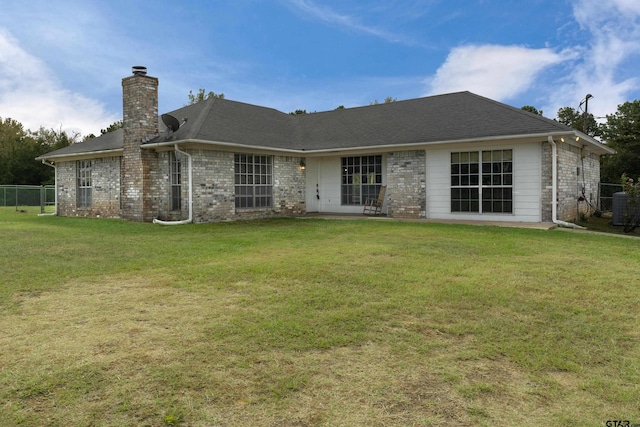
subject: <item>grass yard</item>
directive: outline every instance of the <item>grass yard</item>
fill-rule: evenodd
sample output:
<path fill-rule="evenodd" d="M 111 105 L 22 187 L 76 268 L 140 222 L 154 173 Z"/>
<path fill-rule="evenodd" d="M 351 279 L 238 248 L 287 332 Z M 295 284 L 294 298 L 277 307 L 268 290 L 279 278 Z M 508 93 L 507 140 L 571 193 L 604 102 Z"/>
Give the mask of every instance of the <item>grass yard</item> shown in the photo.
<path fill-rule="evenodd" d="M 640 423 L 640 239 L 571 232 L 366 220 L 281 219 L 168 227 L 119 221 L 45 217 L 0 208 L 0 426 L 604 426 L 608 419 Z"/>
<path fill-rule="evenodd" d="M 577 224 L 586 228 L 592 231 L 625 235 L 635 237 L 640 237 L 640 227 L 630 232 L 624 232 L 624 226 L 613 226 L 612 223 L 611 213 L 608 214 L 605 214 L 601 217 L 591 216 L 583 220 L 576 221 Z"/>

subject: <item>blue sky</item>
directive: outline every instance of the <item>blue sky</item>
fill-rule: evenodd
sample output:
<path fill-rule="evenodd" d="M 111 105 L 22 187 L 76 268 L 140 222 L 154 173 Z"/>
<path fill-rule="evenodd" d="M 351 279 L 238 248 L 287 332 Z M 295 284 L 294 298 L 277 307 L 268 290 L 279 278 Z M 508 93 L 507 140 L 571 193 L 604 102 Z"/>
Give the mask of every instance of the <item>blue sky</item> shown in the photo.
<path fill-rule="evenodd" d="M 515 106 L 534 105 L 552 119 L 561 106 L 577 107 L 588 92 L 593 95 L 588 110 L 600 117 L 615 112 L 618 104 L 640 98 L 640 0 L 368 0 L 204 0 L 180 1 L 4 0 L 0 16 L 0 118 L 13 118 L 34 131 L 40 126 L 98 134 L 100 129 L 121 118 L 121 78 L 130 75 L 133 64 L 147 66 L 149 75 L 159 77 L 160 114 L 184 106 L 190 89 L 223 92 L 228 99 L 276 108 L 286 113 L 298 109 L 320 111 L 364 105 L 390 97 L 400 100 L 466 90 Z"/>

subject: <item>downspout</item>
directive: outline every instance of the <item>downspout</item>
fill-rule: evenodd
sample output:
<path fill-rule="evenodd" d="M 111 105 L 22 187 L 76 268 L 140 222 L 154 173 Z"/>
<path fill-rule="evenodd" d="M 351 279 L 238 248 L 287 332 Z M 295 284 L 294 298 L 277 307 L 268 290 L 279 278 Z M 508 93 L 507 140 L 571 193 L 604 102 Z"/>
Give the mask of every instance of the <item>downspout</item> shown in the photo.
<path fill-rule="evenodd" d="M 43 213 L 37 215 L 39 216 L 56 216 L 57 214 L 57 168 L 54 163 L 50 163 L 43 159 L 42 163 L 46 165 L 54 168 L 54 212 L 52 213 Z"/>
<path fill-rule="evenodd" d="M 548 136 L 548 141 L 551 145 L 552 149 L 552 219 L 553 223 L 559 226 L 564 227 L 579 229 L 584 229 L 584 227 L 557 219 L 557 156 L 558 158 L 557 150 L 557 146 L 551 135 Z"/>
<path fill-rule="evenodd" d="M 193 192 L 192 161 L 192 156 L 186 152 L 182 151 L 178 148 L 178 144 L 174 144 L 174 148 L 175 152 L 185 156 L 188 158 L 188 184 L 189 188 L 188 199 L 188 219 L 179 221 L 165 221 L 157 219 L 153 219 L 153 223 L 163 225 L 179 225 L 191 223 L 193 219 L 193 214 L 192 210 L 193 204 Z"/>

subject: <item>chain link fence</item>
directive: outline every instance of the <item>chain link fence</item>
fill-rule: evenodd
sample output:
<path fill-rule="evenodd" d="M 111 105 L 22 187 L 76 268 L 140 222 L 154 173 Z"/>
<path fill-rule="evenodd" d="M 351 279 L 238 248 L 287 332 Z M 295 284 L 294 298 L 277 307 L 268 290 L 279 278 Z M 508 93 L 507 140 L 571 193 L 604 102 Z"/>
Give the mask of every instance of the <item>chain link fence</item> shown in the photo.
<path fill-rule="evenodd" d="M 599 192 L 600 210 L 604 212 L 611 212 L 613 208 L 613 193 L 624 191 L 624 187 L 620 184 L 604 183 L 600 183 Z"/>
<path fill-rule="evenodd" d="M 55 212 L 55 185 L 40 186 L 18 185 L 0 185 L 0 206 L 7 207 L 15 207 L 16 211 L 24 207 L 40 207 L 40 213 L 46 213 Z"/>

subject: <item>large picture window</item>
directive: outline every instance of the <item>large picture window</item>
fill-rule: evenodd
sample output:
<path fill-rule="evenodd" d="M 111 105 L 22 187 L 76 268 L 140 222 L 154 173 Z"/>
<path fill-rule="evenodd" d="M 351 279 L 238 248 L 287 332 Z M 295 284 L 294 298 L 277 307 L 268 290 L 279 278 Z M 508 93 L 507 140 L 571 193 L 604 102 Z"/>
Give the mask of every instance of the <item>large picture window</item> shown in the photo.
<path fill-rule="evenodd" d="M 267 208 L 273 206 L 272 171 L 273 160 L 272 156 L 262 155 L 240 154 L 235 154 L 234 164 L 235 174 L 235 207 L 240 209 L 245 208 Z"/>
<path fill-rule="evenodd" d="M 181 159 L 177 156 L 175 152 L 170 152 L 169 157 L 170 181 L 170 207 L 171 211 L 180 211 L 182 206 L 181 205 L 182 198 L 181 195 L 182 191 L 181 178 Z"/>
<path fill-rule="evenodd" d="M 484 151 L 455 152 L 451 154 L 451 212 L 496 213 L 513 213 L 513 170 L 512 150 L 488 150 Z"/>
<path fill-rule="evenodd" d="M 377 199 L 382 183 L 382 155 L 367 156 L 347 157 L 342 158 L 342 172 L 341 201 L 342 205 L 362 205 L 368 199 Z"/>
<path fill-rule="evenodd" d="M 81 160 L 76 162 L 76 204 L 77 208 L 82 209 L 92 208 L 92 162 L 89 160 Z"/>

